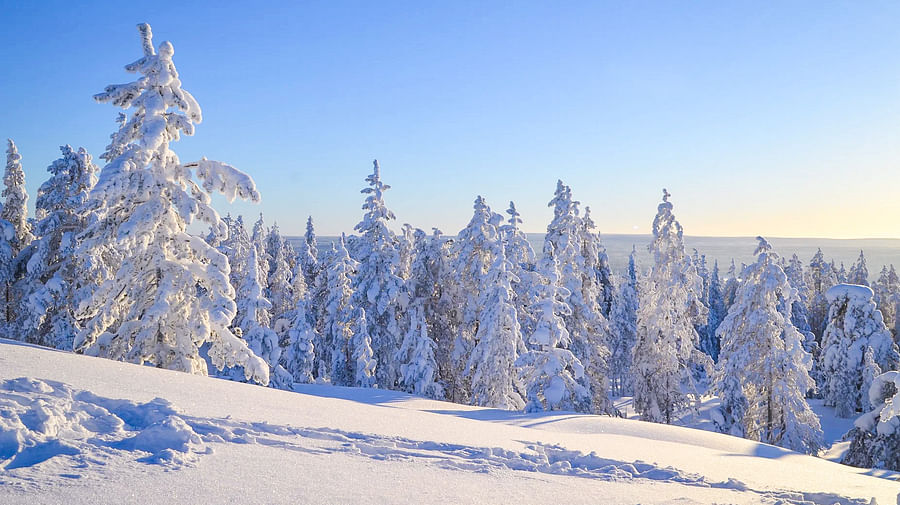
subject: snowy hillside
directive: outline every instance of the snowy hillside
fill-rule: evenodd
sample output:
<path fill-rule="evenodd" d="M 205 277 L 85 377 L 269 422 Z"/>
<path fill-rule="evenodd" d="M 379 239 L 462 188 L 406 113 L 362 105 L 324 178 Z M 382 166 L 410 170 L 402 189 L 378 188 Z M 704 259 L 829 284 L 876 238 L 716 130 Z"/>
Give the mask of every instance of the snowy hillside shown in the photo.
<path fill-rule="evenodd" d="M 0 503 L 402 503 L 861 503 L 896 504 L 899 482 L 860 470 L 759 443 L 703 431 L 607 417 L 567 413 L 523 414 L 427 400 L 391 391 L 304 385 L 295 393 L 37 348 L 0 340 Z"/>

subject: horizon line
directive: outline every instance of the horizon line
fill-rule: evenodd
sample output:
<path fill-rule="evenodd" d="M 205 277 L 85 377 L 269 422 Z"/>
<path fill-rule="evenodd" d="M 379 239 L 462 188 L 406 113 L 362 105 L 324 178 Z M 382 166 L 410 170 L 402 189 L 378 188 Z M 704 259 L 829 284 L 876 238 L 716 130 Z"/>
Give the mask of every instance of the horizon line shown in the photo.
<path fill-rule="evenodd" d="M 685 234 L 684 237 L 693 238 L 739 239 L 755 239 L 760 236 L 768 239 L 781 240 L 787 239 L 804 240 L 830 240 L 853 241 L 872 241 L 877 240 L 900 241 L 900 237 L 826 237 L 804 236 L 780 236 L 758 235 L 697 235 Z M 600 237 L 607 236 L 623 236 L 646 237 L 652 236 L 652 233 L 599 233 Z M 335 238 L 340 237 L 340 234 L 316 234 L 317 238 Z M 300 235 L 288 234 L 284 234 L 284 238 L 301 238 L 305 235 L 301 233 Z M 542 235 L 547 232 L 527 232 L 526 230 L 525 235 Z M 444 236 L 451 237 L 455 237 L 457 234 L 444 234 Z"/>

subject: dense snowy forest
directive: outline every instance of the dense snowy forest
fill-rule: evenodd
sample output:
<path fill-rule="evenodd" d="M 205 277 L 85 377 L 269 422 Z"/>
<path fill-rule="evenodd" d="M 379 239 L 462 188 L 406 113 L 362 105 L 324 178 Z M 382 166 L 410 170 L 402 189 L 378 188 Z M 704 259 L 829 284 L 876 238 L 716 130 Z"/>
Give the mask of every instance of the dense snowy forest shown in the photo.
<path fill-rule="evenodd" d="M 670 193 L 664 190 L 652 224 L 651 265 L 638 265 L 633 253 L 624 272 L 612 272 L 590 208 L 579 203 L 570 187 L 559 181 L 547 204 L 554 210 L 540 251 L 533 250 L 521 228 L 523 220 L 512 201 L 502 216 L 476 196 L 470 223 L 452 235 L 397 225 L 377 160 L 364 183 L 362 216 L 355 229 L 322 255 L 311 216 L 301 246 L 296 249 L 260 215 L 252 225 L 241 216 L 220 216 L 211 205 L 210 194 L 260 201 L 251 177 L 224 163 L 205 159 L 183 163 L 171 148 L 181 135 L 191 135 L 202 118 L 199 104 L 181 85 L 170 42 L 154 46 L 149 25 L 139 26 L 143 55 L 124 68 L 138 77 L 130 83 L 109 86 L 94 99 L 122 109 L 100 168 L 88 152 L 65 145 L 36 196 L 35 215 L 29 218 L 22 160 L 12 139 L 8 145 L 0 221 L 0 324 L 5 337 L 77 353 L 288 389 L 301 382 L 398 390 L 463 404 L 533 412 L 559 410 L 618 415 L 613 398 L 633 396 L 633 409 L 646 421 L 669 423 L 698 405 L 701 394 L 716 394 L 722 402 L 713 419 L 719 431 L 815 455 L 823 448 L 822 428 L 806 400 L 821 397 L 840 417 L 857 419 L 845 463 L 900 470 L 900 356 L 897 344 L 900 279 L 892 265 L 872 276 L 863 253 L 847 272 L 819 253 L 807 260 L 780 257 L 762 236 L 751 265 L 710 265 L 699 251 L 688 254 Z M 199 223 L 210 228 L 207 234 L 192 233 Z"/>

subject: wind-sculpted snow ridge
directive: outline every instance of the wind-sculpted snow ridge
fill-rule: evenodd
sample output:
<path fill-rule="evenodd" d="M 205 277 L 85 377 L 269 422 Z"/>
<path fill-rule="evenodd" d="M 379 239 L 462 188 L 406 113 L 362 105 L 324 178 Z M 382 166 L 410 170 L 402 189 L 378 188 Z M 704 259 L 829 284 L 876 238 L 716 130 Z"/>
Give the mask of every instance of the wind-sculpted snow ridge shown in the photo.
<path fill-rule="evenodd" d="M 69 457 L 75 467 L 82 468 L 90 460 L 102 459 L 119 451 L 134 452 L 140 462 L 170 465 L 176 467 L 193 463 L 200 454 L 209 452 L 204 443 L 167 400 L 159 398 L 145 403 L 103 398 L 88 391 L 78 391 L 63 383 L 25 378 L 18 378 L 0 382 L 0 467 L 8 471 L 37 465 L 57 456 Z"/>
<path fill-rule="evenodd" d="M 726 489 L 755 494 L 765 503 L 862 505 L 870 502 L 829 493 L 805 493 L 752 489 L 738 480 L 715 482 L 701 475 L 639 461 L 627 462 L 604 458 L 593 452 L 587 454 L 556 445 L 524 442 L 524 450 L 518 451 L 494 447 L 481 447 L 344 431 L 331 428 L 295 427 L 230 419 L 193 417 L 183 414 L 168 401 L 158 398 L 145 403 L 106 398 L 54 381 L 25 378 L 17 378 L 0 382 L 0 469 L 0 485 L 12 484 L 25 489 L 52 484 L 53 477 L 46 471 L 39 481 L 18 472 L 55 459 L 57 466 L 69 466 L 72 473 L 60 473 L 59 478 L 74 479 L 114 461 L 131 461 L 163 466 L 172 470 L 200 464 L 203 455 L 212 453 L 214 444 L 256 444 L 278 449 L 323 455 L 341 453 L 382 461 L 405 461 L 431 465 L 444 469 L 481 473 L 521 471 L 594 479 L 610 482 L 663 482 L 694 487 Z"/>

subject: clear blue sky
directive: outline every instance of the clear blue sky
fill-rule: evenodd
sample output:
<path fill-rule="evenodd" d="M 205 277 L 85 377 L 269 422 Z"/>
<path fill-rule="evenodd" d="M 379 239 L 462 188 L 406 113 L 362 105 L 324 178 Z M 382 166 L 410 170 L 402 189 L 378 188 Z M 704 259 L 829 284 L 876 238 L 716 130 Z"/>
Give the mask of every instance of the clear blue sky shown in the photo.
<path fill-rule="evenodd" d="M 195 2 L 26 2 L 1 0 L 0 61 L 0 136 L 13 138 L 20 148 L 32 197 L 62 143 L 82 146 L 99 156 L 115 126 L 116 108 L 94 103 L 91 96 L 110 84 L 131 80 L 122 67 L 141 56 L 136 23 L 150 22 L 157 43 L 170 39 L 183 84 L 199 101 L 205 114 L 195 136 L 173 146 L 184 162 L 203 155 L 233 164 L 253 175 L 264 198 L 261 205 L 218 206 L 222 210 L 254 215 L 261 210 L 287 233 L 301 233 L 306 216 L 312 214 L 321 235 L 349 231 L 360 219 L 361 189 L 374 157 L 381 161 L 383 177 L 393 188 L 386 197 L 399 222 L 454 233 L 467 223 L 474 197 L 481 193 L 498 213 L 515 199 L 529 231 L 542 231 L 552 215 L 546 207 L 559 177 L 573 187 L 576 198 L 591 206 L 602 233 L 648 232 L 663 185 L 672 192 L 676 213 L 688 234 L 859 237 L 900 237 L 900 52 L 900 2 L 442 2 L 338 1 L 273 3 Z"/>

